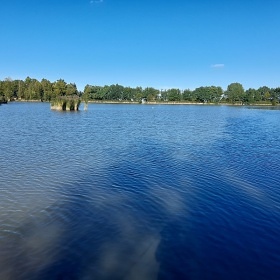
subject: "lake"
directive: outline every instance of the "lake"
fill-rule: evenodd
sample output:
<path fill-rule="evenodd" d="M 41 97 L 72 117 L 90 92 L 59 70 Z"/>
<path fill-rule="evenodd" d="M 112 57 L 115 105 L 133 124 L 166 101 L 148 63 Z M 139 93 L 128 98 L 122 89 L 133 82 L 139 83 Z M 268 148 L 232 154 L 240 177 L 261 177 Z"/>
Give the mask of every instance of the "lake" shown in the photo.
<path fill-rule="evenodd" d="M 158 105 L 125 105 L 89 104 L 87 111 L 71 112 L 51 111 L 48 103 L 10 103 L 0 106 L 0 279 L 47 279 L 255 279 L 280 279 L 280 110 L 276 109 L 239 106 Z"/>

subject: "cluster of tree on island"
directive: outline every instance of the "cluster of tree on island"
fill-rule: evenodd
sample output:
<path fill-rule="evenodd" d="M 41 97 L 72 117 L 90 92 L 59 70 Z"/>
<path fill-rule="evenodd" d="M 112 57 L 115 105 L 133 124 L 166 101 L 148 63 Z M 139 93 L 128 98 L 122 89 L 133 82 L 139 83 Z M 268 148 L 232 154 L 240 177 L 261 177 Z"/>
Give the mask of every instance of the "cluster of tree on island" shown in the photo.
<path fill-rule="evenodd" d="M 51 101 L 63 96 L 78 96 L 85 101 L 117 101 L 140 102 L 145 101 L 152 102 L 182 102 L 205 103 L 220 103 L 243 104 L 270 104 L 275 105 L 280 103 L 280 87 L 272 88 L 265 86 L 256 89 L 250 88 L 245 91 L 241 83 L 231 83 L 225 91 L 219 86 L 205 86 L 199 87 L 193 90 L 186 89 L 182 90 L 174 88 L 170 89 L 156 89 L 152 87 L 148 87 L 144 88 L 140 87 L 135 88 L 122 86 L 117 84 L 113 85 L 98 86 L 94 85 L 86 85 L 83 92 L 79 91 L 75 83 L 67 83 L 62 79 L 52 82 L 46 79 L 39 80 L 28 77 L 24 80 L 14 80 L 7 78 L 0 82 L 0 101 L 27 100 Z"/>

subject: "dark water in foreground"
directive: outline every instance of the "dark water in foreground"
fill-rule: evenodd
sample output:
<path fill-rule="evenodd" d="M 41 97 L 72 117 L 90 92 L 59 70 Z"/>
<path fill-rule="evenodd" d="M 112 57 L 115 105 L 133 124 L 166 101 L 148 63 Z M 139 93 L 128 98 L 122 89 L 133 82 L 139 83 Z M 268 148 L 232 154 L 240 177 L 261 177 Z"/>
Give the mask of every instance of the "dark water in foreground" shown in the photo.
<path fill-rule="evenodd" d="M 280 279 L 280 110 L 259 110 L 242 107 L 205 106 L 89 105 L 88 111 L 72 113 L 60 113 L 49 110 L 49 104 L 15 104 L 0 105 L 0 279 L 204 279 Z"/>

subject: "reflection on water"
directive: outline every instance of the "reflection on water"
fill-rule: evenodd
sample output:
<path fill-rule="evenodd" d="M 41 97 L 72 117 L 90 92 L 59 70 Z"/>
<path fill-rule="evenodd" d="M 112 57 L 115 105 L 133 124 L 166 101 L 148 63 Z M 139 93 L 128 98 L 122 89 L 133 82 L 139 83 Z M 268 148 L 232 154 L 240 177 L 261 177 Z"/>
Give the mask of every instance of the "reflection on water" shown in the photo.
<path fill-rule="evenodd" d="M 279 212 L 280 208 L 279 143 L 280 138 L 279 111 L 259 110 L 249 110 L 245 107 L 203 106 L 89 105 L 88 110 L 77 114 L 53 112 L 49 110 L 49 104 L 22 104 L 14 103 L 0 108 L 1 141 L 2 147 L 0 158 L 0 279 L 278 279 L 280 272 Z"/>

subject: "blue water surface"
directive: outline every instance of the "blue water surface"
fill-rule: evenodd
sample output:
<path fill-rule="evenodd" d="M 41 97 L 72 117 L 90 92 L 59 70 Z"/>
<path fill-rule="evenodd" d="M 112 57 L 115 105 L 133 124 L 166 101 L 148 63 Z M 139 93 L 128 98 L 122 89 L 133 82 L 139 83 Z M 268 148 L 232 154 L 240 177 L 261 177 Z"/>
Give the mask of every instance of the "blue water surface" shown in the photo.
<path fill-rule="evenodd" d="M 0 107 L 0 279 L 165 279 L 280 279 L 280 112 L 277 108 L 233 106 L 163 105 L 123 105 L 89 104 L 87 111 L 71 112 L 51 111 L 48 103 L 9 103 Z"/>

